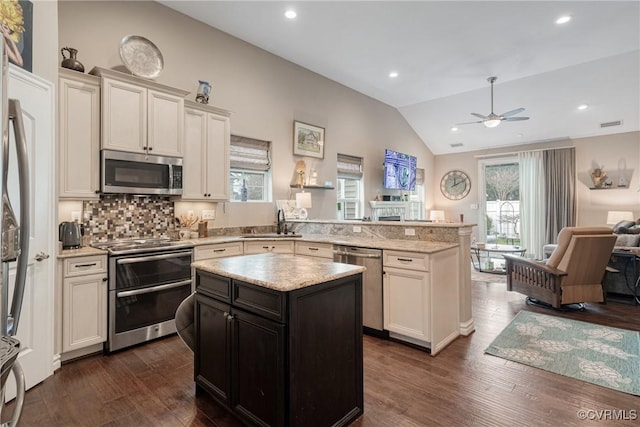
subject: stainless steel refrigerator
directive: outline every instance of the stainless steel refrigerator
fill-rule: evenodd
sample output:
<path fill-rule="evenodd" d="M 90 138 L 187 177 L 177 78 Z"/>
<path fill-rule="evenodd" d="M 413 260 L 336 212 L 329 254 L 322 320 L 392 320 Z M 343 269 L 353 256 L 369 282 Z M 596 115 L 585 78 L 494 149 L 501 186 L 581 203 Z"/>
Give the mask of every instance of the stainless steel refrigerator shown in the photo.
<path fill-rule="evenodd" d="M 8 98 L 8 59 L 3 38 L 0 47 L 2 51 L 1 84 L 1 116 L 2 146 L 0 162 L 1 191 L 0 210 L 0 244 L 2 268 L 2 282 L 0 292 L 0 416 L 3 412 L 5 387 L 10 371 L 14 374 L 17 392 L 12 417 L 6 425 L 13 426 L 18 425 L 24 401 L 25 387 L 24 376 L 17 358 L 20 351 L 20 342 L 14 337 L 17 332 L 23 300 L 28 262 L 30 213 L 29 198 L 29 167 L 27 145 L 22 120 L 22 113 L 19 100 Z M 19 201 L 13 200 L 18 208 L 16 216 L 9 194 L 8 177 L 11 157 L 16 157 Z M 15 261 L 16 265 L 15 283 L 11 283 L 9 273 L 10 267 Z M 11 142 L 9 134 L 12 130 L 14 134 L 15 147 Z M 13 291 L 11 305 L 9 305 L 9 293 Z"/>

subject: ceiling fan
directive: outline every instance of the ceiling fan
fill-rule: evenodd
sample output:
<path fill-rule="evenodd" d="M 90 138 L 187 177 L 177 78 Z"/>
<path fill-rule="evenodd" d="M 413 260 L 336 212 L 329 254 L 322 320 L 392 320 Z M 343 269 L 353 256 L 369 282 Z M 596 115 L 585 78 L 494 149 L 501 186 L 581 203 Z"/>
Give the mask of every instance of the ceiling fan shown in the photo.
<path fill-rule="evenodd" d="M 485 127 L 491 128 L 495 127 L 499 125 L 501 121 L 517 121 L 528 120 L 530 117 L 511 117 L 516 114 L 520 113 L 526 109 L 522 108 L 518 108 L 504 113 L 500 115 L 496 115 L 493 111 L 493 85 L 497 78 L 498 77 L 492 76 L 487 79 L 491 85 L 491 113 L 486 116 L 481 114 L 475 113 L 470 113 L 473 115 L 483 120 L 471 122 L 459 123 L 459 125 L 466 124 L 479 123 L 483 123 Z"/>

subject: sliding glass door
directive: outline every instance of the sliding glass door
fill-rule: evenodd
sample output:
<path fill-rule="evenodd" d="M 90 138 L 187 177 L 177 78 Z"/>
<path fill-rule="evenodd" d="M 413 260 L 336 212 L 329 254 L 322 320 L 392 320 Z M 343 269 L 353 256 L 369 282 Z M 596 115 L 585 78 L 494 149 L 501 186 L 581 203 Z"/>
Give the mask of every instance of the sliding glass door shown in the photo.
<path fill-rule="evenodd" d="M 491 244 L 499 244 L 520 245 L 520 206 L 519 171 L 518 160 L 516 156 L 498 158 L 482 159 L 479 163 L 480 188 L 485 191 L 480 191 L 479 197 L 480 201 L 479 232 L 479 240 Z"/>

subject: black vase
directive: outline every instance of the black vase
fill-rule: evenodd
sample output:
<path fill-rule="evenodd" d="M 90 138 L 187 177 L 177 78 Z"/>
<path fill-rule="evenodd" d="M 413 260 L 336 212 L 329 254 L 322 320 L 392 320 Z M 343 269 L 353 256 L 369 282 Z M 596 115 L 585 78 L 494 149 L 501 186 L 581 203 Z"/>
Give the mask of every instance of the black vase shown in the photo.
<path fill-rule="evenodd" d="M 61 64 L 62 67 L 83 73 L 84 71 L 84 67 L 82 63 L 76 59 L 77 53 L 77 49 L 67 47 L 61 48 L 61 53 L 64 59 Z M 69 55 L 68 59 L 65 55 L 65 51 L 67 51 Z"/>

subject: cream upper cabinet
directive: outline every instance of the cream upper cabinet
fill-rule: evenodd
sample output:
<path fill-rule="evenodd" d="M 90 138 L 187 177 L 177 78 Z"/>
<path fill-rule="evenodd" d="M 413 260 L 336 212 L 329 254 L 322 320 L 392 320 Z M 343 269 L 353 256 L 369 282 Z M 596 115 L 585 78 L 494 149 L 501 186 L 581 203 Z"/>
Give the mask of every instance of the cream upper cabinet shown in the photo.
<path fill-rule="evenodd" d="M 184 98 L 189 92 L 156 83 L 112 70 L 96 67 L 90 73 L 102 77 L 101 148 L 106 149 L 156 155 L 179 157 L 183 157 Z"/>
<path fill-rule="evenodd" d="M 230 126 L 229 112 L 189 101 L 185 101 L 184 126 L 183 188 L 182 200 L 206 200 L 217 201 L 229 199 L 229 160 Z"/>
<path fill-rule="evenodd" d="M 59 197 L 65 199 L 97 199 L 99 195 L 100 184 L 99 180 L 100 120 L 100 78 L 65 69 L 59 69 L 59 132 L 60 146 L 59 171 L 60 175 L 59 184 Z"/>

